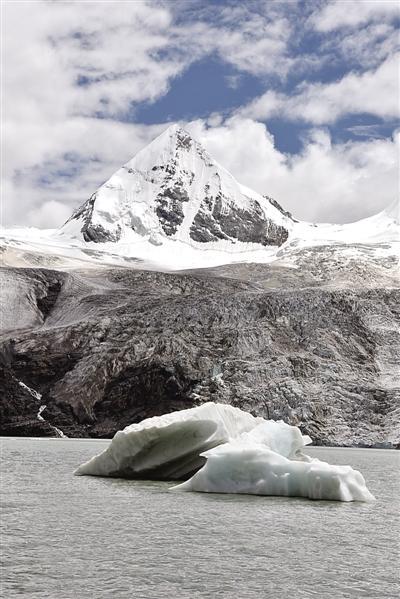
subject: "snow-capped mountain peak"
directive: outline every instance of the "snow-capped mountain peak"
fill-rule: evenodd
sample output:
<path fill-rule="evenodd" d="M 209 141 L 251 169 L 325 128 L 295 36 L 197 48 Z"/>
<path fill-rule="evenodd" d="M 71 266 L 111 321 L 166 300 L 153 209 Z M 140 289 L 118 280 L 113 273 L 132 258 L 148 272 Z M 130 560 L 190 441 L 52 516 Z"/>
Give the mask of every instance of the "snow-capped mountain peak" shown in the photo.
<path fill-rule="evenodd" d="M 81 265 L 117 264 L 132 267 L 174 270 L 250 262 L 265 263 L 283 260 L 287 266 L 297 268 L 299 257 L 313 248 L 322 247 L 343 259 L 362 260 L 370 250 L 379 262 L 384 258 L 391 265 L 397 263 L 399 234 L 399 203 L 395 202 L 378 214 L 350 224 L 314 224 L 296 221 L 271 198 L 263 196 L 240 184 L 227 170 L 217 163 L 189 133 L 177 125 L 172 125 L 111 176 L 71 217 L 60 229 L 47 231 L 28 228 L 8 229 L 1 233 L 0 245 L 7 249 L 2 255 L 3 262 L 11 265 L 54 264 L 72 268 Z M 364 249 L 367 243 L 371 250 Z"/>
<path fill-rule="evenodd" d="M 183 241 L 191 245 L 204 244 L 224 240 L 229 243 L 241 242 L 279 246 L 287 240 L 291 219 L 277 204 L 239 184 L 231 174 L 214 160 L 199 143 L 192 138 L 188 132 L 175 124 L 171 126 L 116 172 L 75 212 L 63 228 L 64 232 L 95 242 L 135 241 L 138 236 L 156 244 L 162 244 L 166 238 Z"/>

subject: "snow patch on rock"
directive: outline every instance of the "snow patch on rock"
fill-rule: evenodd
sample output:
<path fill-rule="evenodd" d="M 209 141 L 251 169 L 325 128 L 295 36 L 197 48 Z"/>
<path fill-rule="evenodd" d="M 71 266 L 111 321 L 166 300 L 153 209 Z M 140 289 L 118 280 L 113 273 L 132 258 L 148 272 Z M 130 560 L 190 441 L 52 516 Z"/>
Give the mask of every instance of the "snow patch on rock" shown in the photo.
<path fill-rule="evenodd" d="M 68 438 L 60 429 L 55 426 L 50 424 L 42 415 L 45 410 L 46 410 L 47 406 L 46 404 L 40 404 L 39 408 L 36 416 L 39 421 L 46 422 L 55 433 L 57 437 L 64 438 Z M 19 386 L 20 386 L 30 393 L 30 395 L 39 401 L 42 399 L 42 395 L 38 392 L 27 385 L 21 381 L 18 381 Z"/>

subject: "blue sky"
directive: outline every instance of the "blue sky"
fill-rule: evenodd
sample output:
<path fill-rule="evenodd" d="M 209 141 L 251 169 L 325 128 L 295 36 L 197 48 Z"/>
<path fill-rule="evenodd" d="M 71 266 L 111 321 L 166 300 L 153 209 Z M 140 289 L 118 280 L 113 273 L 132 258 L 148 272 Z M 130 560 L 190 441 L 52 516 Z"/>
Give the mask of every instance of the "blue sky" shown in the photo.
<path fill-rule="evenodd" d="M 331 0 L 276 2 L 256 1 L 170 1 L 56 2 L 42 0 L 4 2 L 3 37 L 4 153 L 2 197 L 3 223 L 9 225 L 57 226 L 110 175 L 172 122 L 179 121 L 241 182 L 275 198 L 299 218 L 316 221 L 345 222 L 368 216 L 386 207 L 398 191 L 397 166 L 398 157 L 399 55 L 399 4 L 393 1 Z"/>
<path fill-rule="evenodd" d="M 263 83 L 259 78 L 249 73 L 242 72 L 215 56 L 211 55 L 194 62 L 180 75 L 176 77 L 167 93 L 152 103 L 144 103 L 139 106 L 133 105 L 131 111 L 127 116 L 128 120 L 151 124 L 167 121 L 189 120 L 200 118 L 206 118 L 215 112 L 228 114 L 234 110 L 249 102 L 264 91 Z"/>

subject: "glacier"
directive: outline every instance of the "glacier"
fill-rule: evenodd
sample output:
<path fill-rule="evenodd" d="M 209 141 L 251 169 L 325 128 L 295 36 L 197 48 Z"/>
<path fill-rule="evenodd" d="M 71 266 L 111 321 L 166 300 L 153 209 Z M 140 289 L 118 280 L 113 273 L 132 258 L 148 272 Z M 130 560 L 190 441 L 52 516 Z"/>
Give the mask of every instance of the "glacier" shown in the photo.
<path fill-rule="evenodd" d="M 171 487 L 172 491 L 189 491 L 213 493 L 238 493 L 264 495 L 277 495 L 343 501 L 373 501 L 374 497 L 367 488 L 362 474 L 349 466 L 336 466 L 312 458 L 304 453 L 305 446 L 311 443 L 311 439 L 301 434 L 300 429 L 280 421 L 269 421 L 228 405 L 209 402 L 201 406 L 146 419 L 140 423 L 130 425 L 115 435 L 107 449 L 79 467 L 74 474 L 79 475 L 106 476 L 136 479 L 169 480 L 186 480 L 181 484 Z"/>
<path fill-rule="evenodd" d="M 0 230 L 1 274 L 0 296 L 3 345 L 8 364 L 4 367 L 2 430 L 7 435 L 22 430 L 49 433 L 49 427 L 37 419 L 38 404 L 17 381 L 21 378 L 45 390 L 49 417 L 69 435 L 110 437 L 129 423 L 154 415 L 212 400 L 252 409 L 256 414 L 302 426 L 320 444 L 399 447 L 398 361 L 399 205 L 397 200 L 383 212 L 354 223 L 340 224 L 298 222 L 273 199 L 244 187 L 183 129 L 174 124 L 117 171 L 87 199 L 60 229 L 42 230 L 26 227 Z M 202 466 L 207 458 L 195 456 Z"/>

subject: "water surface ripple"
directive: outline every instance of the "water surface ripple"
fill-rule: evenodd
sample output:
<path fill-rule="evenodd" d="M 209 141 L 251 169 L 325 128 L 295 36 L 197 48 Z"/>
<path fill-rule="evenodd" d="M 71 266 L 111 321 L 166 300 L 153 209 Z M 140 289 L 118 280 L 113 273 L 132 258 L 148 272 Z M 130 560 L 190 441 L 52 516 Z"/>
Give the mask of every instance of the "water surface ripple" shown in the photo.
<path fill-rule="evenodd" d="M 374 504 L 325 502 L 295 499 L 168 492 L 168 483 L 161 483 L 71 476 L 75 467 L 107 446 L 107 441 L 63 439 L 8 439 L 2 439 L 2 594 L 3 598 L 100 599 L 118 598 L 151 599 L 236 599 L 315 598 L 319 599 L 358 598 L 393 599 L 398 593 L 398 562 L 399 452 L 385 450 L 309 449 L 309 453 L 332 463 L 349 464 L 363 472 L 369 488 L 378 499 Z"/>

